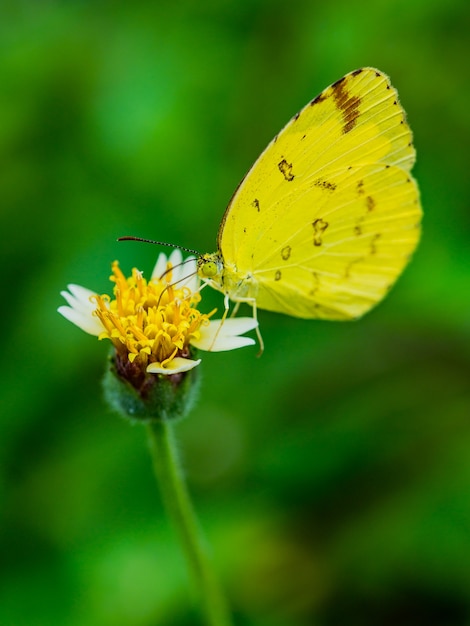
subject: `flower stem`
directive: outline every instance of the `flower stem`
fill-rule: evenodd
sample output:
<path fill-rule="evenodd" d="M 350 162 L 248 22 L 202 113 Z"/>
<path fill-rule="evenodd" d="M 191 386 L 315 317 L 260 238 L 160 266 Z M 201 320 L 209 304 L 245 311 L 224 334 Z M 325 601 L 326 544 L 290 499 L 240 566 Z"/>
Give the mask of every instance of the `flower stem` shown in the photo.
<path fill-rule="evenodd" d="M 154 468 L 167 512 L 173 523 L 178 534 L 189 565 L 200 600 L 205 614 L 207 626 L 231 626 L 232 622 L 226 602 L 213 567 L 206 543 L 199 526 L 197 518 L 191 502 L 179 460 L 174 438 L 172 424 L 166 420 L 148 423 L 148 430 Z"/>

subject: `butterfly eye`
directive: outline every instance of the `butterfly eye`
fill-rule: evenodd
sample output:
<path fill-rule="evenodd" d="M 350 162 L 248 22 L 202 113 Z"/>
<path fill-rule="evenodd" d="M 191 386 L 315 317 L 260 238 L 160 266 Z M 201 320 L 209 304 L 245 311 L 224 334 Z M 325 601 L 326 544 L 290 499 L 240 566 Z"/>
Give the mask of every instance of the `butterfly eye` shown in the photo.
<path fill-rule="evenodd" d="M 218 268 L 217 264 L 213 261 L 205 261 L 202 265 L 200 269 L 202 276 L 205 277 L 210 278 L 215 276 L 218 272 Z"/>

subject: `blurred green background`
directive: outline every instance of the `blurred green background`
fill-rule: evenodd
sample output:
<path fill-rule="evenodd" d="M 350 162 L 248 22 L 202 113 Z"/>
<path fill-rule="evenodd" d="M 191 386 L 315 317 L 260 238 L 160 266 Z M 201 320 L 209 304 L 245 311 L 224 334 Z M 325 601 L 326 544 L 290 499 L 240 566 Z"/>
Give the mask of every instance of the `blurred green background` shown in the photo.
<path fill-rule="evenodd" d="M 136 234 L 214 252 L 218 223 L 235 186 L 266 144 L 296 111 L 333 81 L 359 66 L 374 65 L 392 77 L 414 133 L 419 158 L 414 173 L 420 184 L 425 214 L 423 240 L 413 261 L 387 300 L 358 323 L 307 322 L 265 312 L 258 314 L 267 350 L 259 360 L 255 348 L 203 356 L 201 393 L 196 409 L 177 429 L 190 487 L 239 626 L 470 625 L 470 204 L 468 164 L 470 83 L 468 76 L 470 5 L 464 0 L 350 2 L 286 1 L 72 2 L 21 0 L 0 5 L 0 177 L 1 265 L 7 290 L 2 307 L 1 437 L 0 624 L 7 626 L 199 626 L 183 557 L 164 514 L 152 472 L 144 430 L 112 416 L 102 400 L 101 379 L 108 346 L 79 331 L 56 313 L 61 291 L 69 281 L 107 292 L 111 261 L 118 257 L 126 272 L 135 265 L 149 273 L 159 250 L 148 245 L 116 242 L 118 235 Z M 222 306 L 222 298 L 205 290 L 205 306 Z"/>

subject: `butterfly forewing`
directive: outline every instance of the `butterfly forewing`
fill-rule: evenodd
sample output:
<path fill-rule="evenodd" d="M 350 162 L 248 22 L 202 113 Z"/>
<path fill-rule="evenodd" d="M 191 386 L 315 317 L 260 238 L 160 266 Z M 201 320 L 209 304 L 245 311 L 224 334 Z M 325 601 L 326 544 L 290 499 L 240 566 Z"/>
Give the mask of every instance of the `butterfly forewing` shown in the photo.
<path fill-rule="evenodd" d="M 219 233 L 219 246 L 226 268 L 235 267 L 240 275 L 253 276 L 257 285 L 252 294 L 258 307 L 303 317 L 346 319 L 361 315 L 382 298 L 404 268 L 419 239 L 420 204 L 417 186 L 409 173 L 415 158 L 411 134 L 396 93 L 385 76 L 376 70 L 367 68 L 350 73 L 324 91 L 291 120 L 261 155 L 238 188 L 225 214 Z"/>

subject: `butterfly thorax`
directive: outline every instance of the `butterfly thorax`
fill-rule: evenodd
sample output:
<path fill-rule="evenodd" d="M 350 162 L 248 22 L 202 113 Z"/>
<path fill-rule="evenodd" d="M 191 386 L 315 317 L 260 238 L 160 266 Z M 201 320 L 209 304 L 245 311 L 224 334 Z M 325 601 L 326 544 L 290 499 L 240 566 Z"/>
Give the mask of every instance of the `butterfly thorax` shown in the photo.
<path fill-rule="evenodd" d="M 225 262 L 220 252 L 203 254 L 197 260 L 197 273 L 200 278 L 235 301 L 255 298 L 257 294 L 258 288 L 257 282 L 253 277 L 251 273 L 247 271 L 240 271 L 234 263 Z"/>

